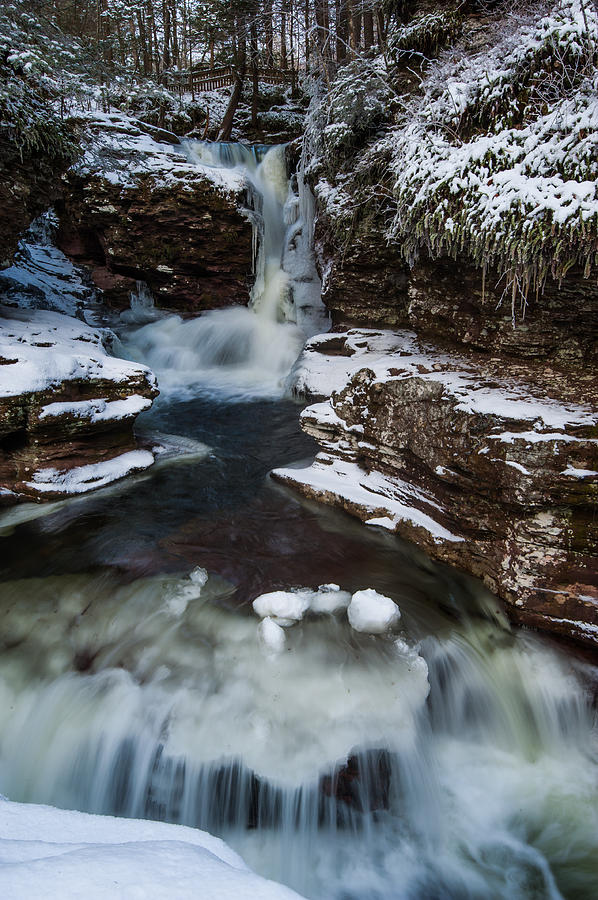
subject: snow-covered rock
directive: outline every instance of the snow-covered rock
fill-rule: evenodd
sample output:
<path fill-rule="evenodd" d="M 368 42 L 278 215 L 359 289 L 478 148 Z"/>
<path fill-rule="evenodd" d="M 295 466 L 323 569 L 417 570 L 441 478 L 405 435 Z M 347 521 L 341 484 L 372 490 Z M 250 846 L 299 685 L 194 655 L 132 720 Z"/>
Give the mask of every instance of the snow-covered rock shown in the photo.
<path fill-rule="evenodd" d="M 84 897 L 88 900 L 122 900 L 132 897 L 171 900 L 202 897 L 206 900 L 238 900 L 251 897 L 257 900 L 295 900 L 300 896 L 290 889 L 255 874 L 245 864 L 242 859 L 221 840 L 194 828 L 155 822 L 90 815 L 31 804 L 18 804 L 0 798 L 0 892 L 4 897 L 38 900 L 53 898 L 68 900 Z"/>
<path fill-rule="evenodd" d="M 352 329 L 310 339 L 294 371 L 296 394 L 330 398 L 307 407 L 301 414 L 301 425 L 323 448 L 309 467 L 274 470 L 273 475 L 311 497 L 341 506 L 368 524 L 383 527 L 423 546 L 435 557 L 480 576 L 491 589 L 508 602 L 513 618 L 595 643 L 598 609 L 594 601 L 598 552 L 592 520 L 598 468 L 598 400 L 594 377 L 585 372 L 539 369 L 534 363 L 453 351 L 426 343 L 411 331 Z"/>
<path fill-rule="evenodd" d="M 351 594 L 347 591 L 341 590 L 339 586 L 335 584 L 326 584 L 320 586 L 313 594 L 310 604 L 310 608 L 314 613 L 331 614 L 344 609 L 349 605 L 351 598 Z"/>
<path fill-rule="evenodd" d="M 377 592 L 373 589 L 364 589 L 353 594 L 347 610 L 347 614 L 350 625 L 356 631 L 373 634 L 381 634 L 391 630 L 397 625 L 400 619 L 400 610 L 396 603 L 390 598 Z"/>
<path fill-rule="evenodd" d="M 252 264 L 252 226 L 243 210 L 247 205 L 247 184 L 238 171 L 205 165 L 189 158 L 183 144 L 157 140 L 156 130 L 122 114 L 96 115 L 83 119 L 89 138 L 85 154 L 68 173 L 64 201 L 60 207 L 60 246 L 69 257 L 92 266 L 92 278 L 109 303 L 125 309 L 138 280 L 146 283 L 160 308 L 195 311 L 248 303 Z"/>
<path fill-rule="evenodd" d="M 103 345 L 104 333 L 72 317 L 51 311 L 0 307 L 0 435 L 3 445 L 0 455 L 0 485 L 4 490 L 3 499 L 13 502 L 20 497 L 39 499 L 84 492 L 104 485 L 151 465 L 155 459 L 150 451 L 137 449 L 132 426 L 138 414 L 149 407 L 157 392 L 155 379 L 148 367 L 109 356 Z"/>

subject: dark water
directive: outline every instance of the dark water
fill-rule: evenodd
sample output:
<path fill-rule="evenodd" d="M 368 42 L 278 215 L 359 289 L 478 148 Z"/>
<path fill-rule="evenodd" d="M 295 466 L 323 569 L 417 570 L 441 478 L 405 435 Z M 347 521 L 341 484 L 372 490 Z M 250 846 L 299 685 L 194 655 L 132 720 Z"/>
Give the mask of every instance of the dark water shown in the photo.
<path fill-rule="evenodd" d="M 161 573 L 185 572 L 198 565 L 229 580 L 237 588 L 227 602 L 240 606 L 266 590 L 335 582 L 352 591 L 366 586 L 410 596 L 415 609 L 426 599 L 428 617 L 437 603 L 459 614 L 455 593 L 461 595 L 461 607 L 473 609 L 483 596 L 485 608 L 490 597 L 468 580 L 430 562 L 423 553 L 378 529 L 367 529 L 343 513 L 303 500 L 268 477 L 271 468 L 310 458 L 316 451 L 315 443 L 300 430 L 298 423 L 300 407 L 294 402 L 267 400 L 237 403 L 207 396 L 181 402 L 165 400 L 139 419 L 139 430 L 144 440 L 156 433 L 176 434 L 206 444 L 208 454 L 202 459 L 186 462 L 163 462 L 149 471 L 103 491 L 64 504 L 56 511 L 19 526 L 0 542 L 2 579 L 81 573 L 108 567 L 124 580 Z"/>

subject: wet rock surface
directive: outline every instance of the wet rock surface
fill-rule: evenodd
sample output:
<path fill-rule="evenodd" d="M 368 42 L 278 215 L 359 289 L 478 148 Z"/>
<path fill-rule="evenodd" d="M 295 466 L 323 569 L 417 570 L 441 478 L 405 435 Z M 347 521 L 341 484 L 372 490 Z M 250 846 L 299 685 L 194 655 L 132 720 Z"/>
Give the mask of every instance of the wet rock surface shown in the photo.
<path fill-rule="evenodd" d="M 248 302 L 252 265 L 252 226 L 240 209 L 247 205 L 246 186 L 242 178 L 230 172 L 217 171 L 188 162 L 183 146 L 162 137 L 158 130 L 117 115 L 101 117 L 88 124 L 90 144 L 81 162 L 67 173 L 63 197 L 57 207 L 60 219 L 59 246 L 70 258 L 91 266 L 93 280 L 107 302 L 118 308 L 126 308 L 137 281 L 145 281 L 159 306 L 171 310 L 196 312 Z"/>

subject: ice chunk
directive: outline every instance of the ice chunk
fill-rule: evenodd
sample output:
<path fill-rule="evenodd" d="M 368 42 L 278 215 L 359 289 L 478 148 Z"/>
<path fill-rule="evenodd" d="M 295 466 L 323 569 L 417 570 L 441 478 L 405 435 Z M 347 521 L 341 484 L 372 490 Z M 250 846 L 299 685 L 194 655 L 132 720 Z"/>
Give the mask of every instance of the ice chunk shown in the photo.
<path fill-rule="evenodd" d="M 408 666 L 411 671 L 421 672 L 427 679 L 429 672 L 427 662 L 420 654 L 417 648 L 411 646 L 404 640 L 400 638 L 396 640 L 394 645 L 398 655 L 407 662 Z"/>
<path fill-rule="evenodd" d="M 399 608 L 392 599 L 381 594 L 372 589 L 366 589 L 355 592 L 348 607 L 347 613 L 350 624 L 356 631 L 374 634 L 381 634 L 395 627 L 401 617 Z"/>
<path fill-rule="evenodd" d="M 272 617 L 266 616 L 258 626 L 258 637 L 261 645 L 268 655 L 279 655 L 285 648 L 286 642 L 286 638 L 284 630 Z"/>
<path fill-rule="evenodd" d="M 207 583 L 208 579 L 208 572 L 203 568 L 198 566 L 193 569 L 189 574 L 189 578 L 193 583 L 198 585 L 201 588 Z"/>
<path fill-rule="evenodd" d="M 301 619 L 309 608 L 313 592 L 308 590 L 294 591 L 274 591 L 259 596 L 253 602 L 254 611 L 262 618 L 272 617 L 277 624 L 286 627 L 294 624 Z"/>
<path fill-rule="evenodd" d="M 331 614 L 339 610 L 344 609 L 349 605 L 351 598 L 350 592 L 341 590 L 339 586 L 335 584 L 326 584 L 320 586 L 317 591 L 313 593 L 310 606 L 313 612 L 320 613 L 327 613 Z"/>

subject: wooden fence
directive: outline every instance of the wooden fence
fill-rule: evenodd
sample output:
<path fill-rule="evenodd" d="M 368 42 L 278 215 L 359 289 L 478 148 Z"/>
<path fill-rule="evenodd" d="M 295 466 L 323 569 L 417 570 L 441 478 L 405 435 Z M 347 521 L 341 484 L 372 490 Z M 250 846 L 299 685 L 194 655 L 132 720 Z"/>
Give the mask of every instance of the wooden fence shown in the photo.
<path fill-rule="evenodd" d="M 182 93 L 191 92 L 199 93 L 233 85 L 235 78 L 235 73 L 232 67 L 221 67 L 192 73 L 191 78 L 188 74 L 178 78 L 169 80 L 168 86 Z M 259 68 L 258 73 L 258 79 L 261 83 L 274 85 L 290 82 L 290 72 L 271 68 Z M 248 69 L 246 77 L 251 78 L 251 73 Z"/>

